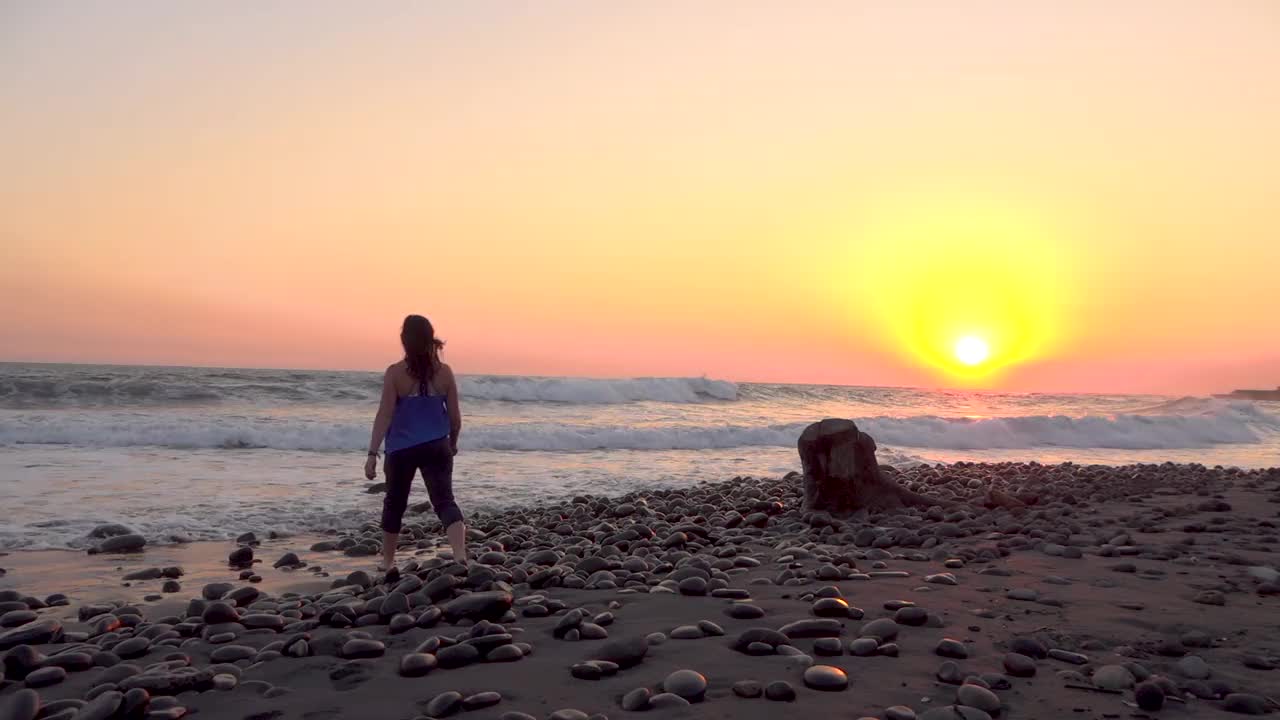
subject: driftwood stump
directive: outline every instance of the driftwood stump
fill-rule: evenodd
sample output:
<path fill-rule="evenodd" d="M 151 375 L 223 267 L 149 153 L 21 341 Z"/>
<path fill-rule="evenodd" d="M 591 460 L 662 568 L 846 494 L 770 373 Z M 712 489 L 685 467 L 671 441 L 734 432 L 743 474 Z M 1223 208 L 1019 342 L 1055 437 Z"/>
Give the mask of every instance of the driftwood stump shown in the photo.
<path fill-rule="evenodd" d="M 877 445 L 870 435 L 859 431 L 854 421 L 843 419 L 825 419 L 807 427 L 799 438 L 798 447 L 804 473 L 804 510 L 823 511 L 833 514 L 847 514 L 865 509 L 874 511 L 910 506 L 951 506 L 953 502 L 918 494 L 900 486 L 880 471 L 875 455 Z"/>

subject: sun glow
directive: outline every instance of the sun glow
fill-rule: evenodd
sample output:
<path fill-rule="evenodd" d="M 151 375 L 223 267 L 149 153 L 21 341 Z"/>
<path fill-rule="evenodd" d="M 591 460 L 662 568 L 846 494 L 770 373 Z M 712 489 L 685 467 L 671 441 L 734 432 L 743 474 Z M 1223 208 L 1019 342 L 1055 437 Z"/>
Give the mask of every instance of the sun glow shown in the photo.
<path fill-rule="evenodd" d="M 990 349 L 988 344 L 980 338 L 975 336 L 964 336 L 957 341 L 954 350 L 955 358 L 966 366 L 976 366 L 988 359 L 990 353 Z"/>
<path fill-rule="evenodd" d="M 992 383 L 1010 367 L 1048 355 L 1062 343 L 1067 331 L 1064 308 L 1067 301 L 1069 268 L 1057 238 L 1045 217 L 1012 198 L 979 197 L 964 190 L 935 195 L 904 195 L 879 204 L 873 217 L 850 229 L 850 252 L 843 273 L 855 266 L 857 293 L 862 296 L 854 306 L 861 315 L 870 311 L 881 328 L 888 350 L 914 363 L 932 368 L 950 381 L 979 385 Z"/>

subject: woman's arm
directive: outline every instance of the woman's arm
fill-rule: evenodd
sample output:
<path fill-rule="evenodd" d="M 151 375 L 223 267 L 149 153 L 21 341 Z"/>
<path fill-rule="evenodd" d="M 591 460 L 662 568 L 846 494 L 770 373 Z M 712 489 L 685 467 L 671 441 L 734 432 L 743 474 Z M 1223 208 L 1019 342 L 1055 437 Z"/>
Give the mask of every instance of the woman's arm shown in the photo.
<path fill-rule="evenodd" d="M 382 445 L 389 427 L 394 411 L 397 394 L 391 368 L 389 368 L 384 375 L 383 387 L 379 407 L 374 419 L 369 446 L 369 453 L 366 465 L 366 477 L 372 480 L 376 472 L 376 464 L 377 452 Z"/>
<path fill-rule="evenodd" d="M 459 395 L 455 376 L 451 368 L 447 368 L 447 379 L 446 402 L 450 418 L 450 440 L 453 453 L 457 454 L 457 445 L 462 425 L 462 417 L 459 402 Z"/>

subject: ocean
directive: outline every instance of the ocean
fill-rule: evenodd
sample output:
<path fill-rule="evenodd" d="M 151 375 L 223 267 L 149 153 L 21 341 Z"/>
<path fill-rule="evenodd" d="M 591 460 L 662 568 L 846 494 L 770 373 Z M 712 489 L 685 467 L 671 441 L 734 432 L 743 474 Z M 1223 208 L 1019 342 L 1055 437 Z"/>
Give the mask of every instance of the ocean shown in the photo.
<path fill-rule="evenodd" d="M 1280 403 L 1140 395 L 1019 394 L 895 388 L 740 383 L 704 378 L 596 379 L 467 375 L 459 380 L 465 423 L 455 470 L 455 491 L 465 511 L 528 505 L 577 494 L 618 495 L 640 488 L 678 487 L 742 475 L 775 476 L 800 468 L 794 443 L 807 423 L 826 417 L 850 417 L 878 441 L 881 463 L 899 464 L 1006 460 L 1111 464 L 1181 462 L 1247 467 L 1280 466 Z M 0 363 L 0 488 L 4 499 L 0 527 L 0 549 L 87 548 L 87 532 L 99 523 L 122 522 L 156 542 L 231 538 L 245 531 L 309 533 L 376 522 L 382 495 L 368 492 L 362 469 L 382 374 L 367 372 Z M 427 499 L 420 482 L 410 502 Z"/>

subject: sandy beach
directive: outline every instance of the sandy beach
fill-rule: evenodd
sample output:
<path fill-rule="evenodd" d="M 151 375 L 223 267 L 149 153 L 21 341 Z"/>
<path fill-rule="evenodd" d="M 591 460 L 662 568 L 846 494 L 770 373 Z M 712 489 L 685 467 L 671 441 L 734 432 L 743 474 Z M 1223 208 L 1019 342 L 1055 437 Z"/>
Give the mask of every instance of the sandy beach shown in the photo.
<path fill-rule="evenodd" d="M 432 520 L 413 519 L 398 578 L 377 576 L 363 550 L 312 550 L 318 541 L 358 548 L 376 537 L 372 526 L 319 537 L 264 538 L 260 544 L 198 543 L 125 553 L 21 552 L 2 557 L 4 680 L 0 698 L 4 719 L 117 717 L 300 718 L 531 717 L 561 720 L 651 712 L 710 717 L 770 717 L 780 712 L 856 718 L 1212 717 L 1273 712 L 1280 687 L 1277 558 L 1280 470 L 1226 470 L 1184 465 L 1110 467 L 959 463 L 897 472 L 898 482 L 962 504 L 843 519 L 800 511 L 801 478 L 743 479 L 611 498 L 580 496 L 555 504 L 471 517 L 474 559 L 467 569 L 438 554 Z M 1016 510 L 983 507 L 993 489 L 1027 503 Z M 180 591 L 163 593 L 165 567 L 181 566 Z M 125 582 L 124 576 L 150 567 L 162 576 Z M 289 551 L 299 556 L 296 568 L 273 567 Z"/>

